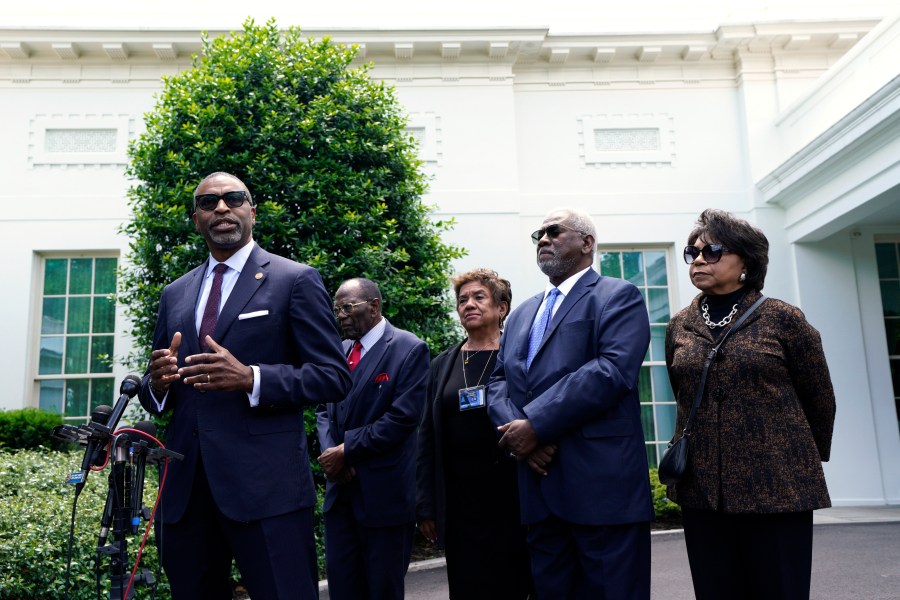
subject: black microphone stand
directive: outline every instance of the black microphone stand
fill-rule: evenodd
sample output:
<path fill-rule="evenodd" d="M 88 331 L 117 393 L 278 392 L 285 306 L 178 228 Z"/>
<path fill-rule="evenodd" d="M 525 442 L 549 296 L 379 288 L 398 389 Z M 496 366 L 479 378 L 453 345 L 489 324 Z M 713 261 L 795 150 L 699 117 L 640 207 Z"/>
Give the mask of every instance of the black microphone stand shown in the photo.
<path fill-rule="evenodd" d="M 102 448 L 109 442 L 110 473 L 108 477 L 108 489 L 97 548 L 98 558 L 103 555 L 109 556 L 110 600 L 129 600 L 134 597 L 134 586 L 140 584 L 151 585 L 155 583 L 152 573 L 144 569 L 135 574 L 134 585 L 129 585 L 127 535 L 138 532 L 141 519 L 149 520 L 150 512 L 143 504 L 144 475 L 147 462 L 154 464 L 170 458 L 181 460 L 184 455 L 161 448 L 151 448 L 143 433 L 152 436 L 155 432 L 155 425 L 146 421 L 134 425 L 138 432 L 130 435 L 125 432 L 115 436 L 113 432 L 131 397 L 135 396 L 141 381 L 136 375 L 129 375 L 121 384 L 119 398 L 113 408 L 105 406 L 97 407 L 89 424 L 78 427 L 67 425 L 57 426 L 50 434 L 55 438 L 87 446 L 80 470 L 69 475 L 68 483 L 75 485 L 75 503 L 84 486 L 91 466 L 98 466 L 103 463 Z M 72 542 L 74 538 L 74 503 L 73 518 L 70 534 L 70 563 Z M 107 545 L 110 529 L 112 527 L 112 542 Z M 68 596 L 68 570 L 67 566 L 66 598 Z"/>
<path fill-rule="evenodd" d="M 113 445 L 115 456 L 108 479 L 109 485 L 107 504 L 101 524 L 101 530 L 97 552 L 109 557 L 110 600 L 129 600 L 134 597 L 134 588 L 140 585 L 152 586 L 156 582 L 150 570 L 142 569 L 134 575 L 133 585 L 129 587 L 128 556 L 128 535 L 139 533 L 141 519 L 148 520 L 151 512 L 143 503 L 144 476 L 147 462 L 158 463 L 168 458 L 182 459 L 184 455 L 161 448 L 150 448 L 149 442 L 137 434 L 123 433 L 117 436 Z M 147 433 L 148 426 L 153 427 L 151 423 L 141 422 L 135 427 Z M 112 543 L 105 544 L 111 523 Z M 132 436 L 142 438 L 133 441 Z"/>

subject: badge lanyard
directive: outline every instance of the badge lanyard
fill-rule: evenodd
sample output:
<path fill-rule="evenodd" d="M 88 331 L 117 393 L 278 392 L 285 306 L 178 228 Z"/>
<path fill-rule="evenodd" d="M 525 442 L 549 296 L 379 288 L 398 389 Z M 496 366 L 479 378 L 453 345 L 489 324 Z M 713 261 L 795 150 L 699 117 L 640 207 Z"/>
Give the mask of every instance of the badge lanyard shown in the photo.
<path fill-rule="evenodd" d="M 485 407 L 485 386 L 481 384 L 492 357 L 495 350 L 492 349 L 489 355 L 483 370 L 478 380 L 474 386 L 469 387 L 467 382 L 466 367 L 465 351 L 462 349 L 463 355 L 462 368 L 465 388 L 459 390 L 459 410 L 462 411 Z M 478 352 L 477 350 L 473 354 Z"/>

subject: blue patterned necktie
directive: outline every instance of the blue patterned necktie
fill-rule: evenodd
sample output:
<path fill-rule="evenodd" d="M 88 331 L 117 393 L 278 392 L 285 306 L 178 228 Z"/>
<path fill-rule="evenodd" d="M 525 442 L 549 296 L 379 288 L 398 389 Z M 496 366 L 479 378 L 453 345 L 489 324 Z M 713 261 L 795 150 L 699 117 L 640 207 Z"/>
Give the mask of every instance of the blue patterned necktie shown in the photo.
<path fill-rule="evenodd" d="M 529 337 L 528 353 L 526 363 L 526 372 L 528 371 L 540 345 L 544 335 L 552 317 L 554 304 L 560 292 L 557 288 L 554 288 L 548 293 L 544 309 L 538 320 L 532 326 Z"/>

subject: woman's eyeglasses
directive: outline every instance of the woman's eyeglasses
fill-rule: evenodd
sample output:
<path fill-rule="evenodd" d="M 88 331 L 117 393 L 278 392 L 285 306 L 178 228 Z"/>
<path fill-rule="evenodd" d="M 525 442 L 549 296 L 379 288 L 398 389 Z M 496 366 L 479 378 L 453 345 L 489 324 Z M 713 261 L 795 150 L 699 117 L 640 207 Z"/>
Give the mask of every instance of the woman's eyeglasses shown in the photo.
<path fill-rule="evenodd" d="M 708 244 L 699 249 L 695 246 L 689 245 L 684 248 L 683 255 L 685 263 L 691 264 L 702 254 L 704 261 L 709 264 L 717 263 L 721 258 L 723 254 L 732 252 L 721 244 Z"/>
<path fill-rule="evenodd" d="M 243 205 L 244 202 L 248 200 L 248 194 L 244 191 L 230 191 L 221 195 L 213 194 L 203 194 L 194 196 L 195 206 L 205 211 L 213 211 L 218 205 L 220 199 L 225 201 L 226 205 L 230 208 L 237 208 Z"/>

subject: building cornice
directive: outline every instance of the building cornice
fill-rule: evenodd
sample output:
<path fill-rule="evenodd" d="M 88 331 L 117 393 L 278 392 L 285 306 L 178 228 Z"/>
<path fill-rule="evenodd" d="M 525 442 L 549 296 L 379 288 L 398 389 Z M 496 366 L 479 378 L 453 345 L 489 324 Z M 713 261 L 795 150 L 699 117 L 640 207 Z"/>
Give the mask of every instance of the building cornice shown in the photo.
<path fill-rule="evenodd" d="M 443 29 L 305 29 L 303 33 L 313 38 L 329 37 L 339 43 L 360 45 L 365 60 L 379 63 L 406 62 L 424 63 L 498 61 L 517 65 L 542 64 L 550 68 L 563 68 L 574 65 L 596 65 L 701 64 L 718 60 L 732 60 L 738 50 L 754 53 L 843 53 L 877 24 L 875 20 L 768 23 L 723 26 L 714 31 L 703 33 L 555 35 L 545 28 Z M 201 31 L 191 29 L 8 29 L 0 29 L 0 63 L 72 61 L 97 62 L 188 60 L 191 55 L 201 51 Z M 228 31 L 208 31 L 211 36 L 225 35 Z"/>

